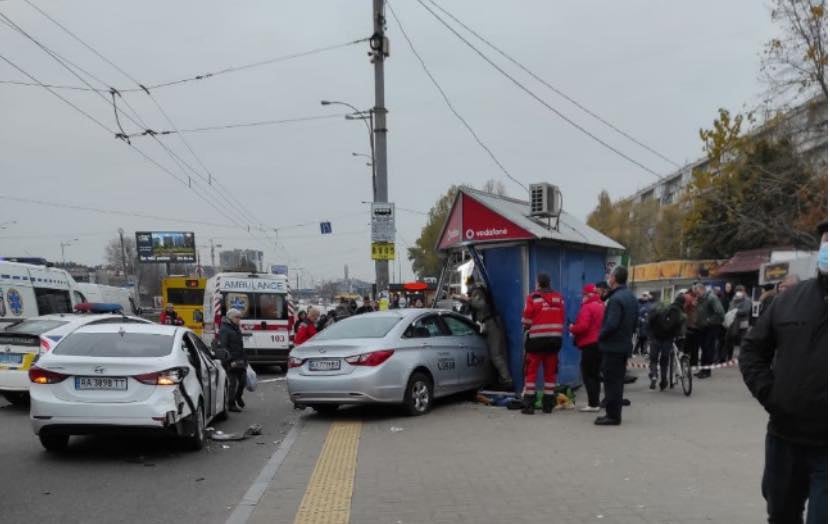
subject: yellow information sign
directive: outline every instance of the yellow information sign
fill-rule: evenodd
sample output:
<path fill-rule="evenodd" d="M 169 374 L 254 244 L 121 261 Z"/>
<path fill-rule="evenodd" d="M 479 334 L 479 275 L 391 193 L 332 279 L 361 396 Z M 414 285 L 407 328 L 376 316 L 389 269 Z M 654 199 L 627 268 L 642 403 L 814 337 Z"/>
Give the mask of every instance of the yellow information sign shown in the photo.
<path fill-rule="evenodd" d="M 395 260 L 395 243 L 377 242 L 372 242 L 372 251 L 371 256 L 372 260 L 385 260 L 390 261 Z"/>

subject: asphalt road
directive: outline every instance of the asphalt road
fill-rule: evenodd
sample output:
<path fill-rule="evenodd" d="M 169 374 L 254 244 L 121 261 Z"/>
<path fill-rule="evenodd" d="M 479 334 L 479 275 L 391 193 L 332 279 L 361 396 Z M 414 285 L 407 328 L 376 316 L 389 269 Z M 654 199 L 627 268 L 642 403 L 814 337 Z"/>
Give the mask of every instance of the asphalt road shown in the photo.
<path fill-rule="evenodd" d="M 243 441 L 223 443 L 211 440 L 202 452 L 183 452 L 175 440 L 169 438 L 73 437 L 68 450 L 59 454 L 47 453 L 31 430 L 27 410 L 11 406 L 0 396 L 0 519 L 4 524 L 40 522 L 82 523 L 137 522 L 190 522 L 223 523 L 254 480 L 298 415 L 289 401 L 283 378 L 271 370 L 260 373 L 260 380 L 277 379 L 259 384 L 256 393 L 245 392 L 247 408 L 240 414 L 232 413 L 229 421 L 213 424 L 215 428 L 226 433 L 244 431 L 250 424 L 262 424 L 263 434 Z"/>

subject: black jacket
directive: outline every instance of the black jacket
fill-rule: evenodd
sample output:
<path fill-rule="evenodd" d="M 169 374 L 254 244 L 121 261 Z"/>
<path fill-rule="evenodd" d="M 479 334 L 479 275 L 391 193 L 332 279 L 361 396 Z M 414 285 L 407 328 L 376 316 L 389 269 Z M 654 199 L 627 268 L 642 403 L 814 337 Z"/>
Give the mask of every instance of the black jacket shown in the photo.
<path fill-rule="evenodd" d="M 225 318 L 222 321 L 219 333 L 219 347 L 224 348 L 229 354 L 229 360 L 247 360 L 245 355 L 243 343 L 243 337 L 240 328 Z"/>
<path fill-rule="evenodd" d="M 770 433 L 791 442 L 806 445 L 827 446 L 828 377 L 827 372 L 828 334 L 827 311 L 827 277 L 820 279 L 810 279 L 777 296 L 755 325 L 743 339 L 741 347 L 740 368 L 745 382 L 751 392 L 770 414 L 768 429 Z"/>
<path fill-rule="evenodd" d="M 651 309 L 648 318 L 649 332 L 653 338 L 659 341 L 671 341 L 681 335 L 686 319 L 685 315 L 680 305 L 674 303 L 669 306 L 658 305 Z"/>
<path fill-rule="evenodd" d="M 632 351 L 632 337 L 637 325 L 638 317 L 638 301 L 626 286 L 619 286 L 610 292 L 606 304 L 604 316 L 599 338 L 599 345 L 600 351 L 630 355 Z"/>

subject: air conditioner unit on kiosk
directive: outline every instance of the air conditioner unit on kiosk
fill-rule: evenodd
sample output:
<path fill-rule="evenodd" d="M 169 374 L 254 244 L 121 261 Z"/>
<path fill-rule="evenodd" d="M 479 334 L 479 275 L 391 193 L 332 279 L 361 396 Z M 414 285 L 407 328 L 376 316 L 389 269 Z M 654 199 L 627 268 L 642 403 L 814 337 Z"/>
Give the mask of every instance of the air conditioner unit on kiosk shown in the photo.
<path fill-rule="evenodd" d="M 546 183 L 530 184 L 530 217 L 559 217 L 562 210 L 562 195 L 557 185 Z"/>

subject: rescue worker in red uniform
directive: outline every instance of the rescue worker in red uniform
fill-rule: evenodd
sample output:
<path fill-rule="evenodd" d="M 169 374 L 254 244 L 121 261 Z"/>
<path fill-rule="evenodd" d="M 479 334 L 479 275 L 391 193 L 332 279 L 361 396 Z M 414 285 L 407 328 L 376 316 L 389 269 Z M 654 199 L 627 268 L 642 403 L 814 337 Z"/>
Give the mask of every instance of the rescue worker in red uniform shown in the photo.
<path fill-rule="evenodd" d="M 524 406 L 521 413 L 533 415 L 536 392 L 536 381 L 539 367 L 542 366 L 544 378 L 543 397 L 543 413 L 551 413 L 555 404 L 554 393 L 558 363 L 558 355 L 561 348 L 565 316 L 565 306 L 563 297 L 551 288 L 550 276 L 540 272 L 537 276 L 537 289 L 528 296 L 522 318 L 523 327 L 525 331 L 525 384 L 523 396 Z"/>

